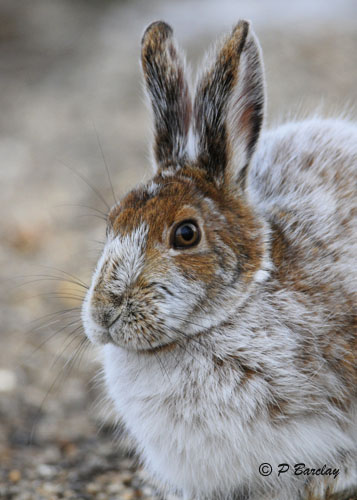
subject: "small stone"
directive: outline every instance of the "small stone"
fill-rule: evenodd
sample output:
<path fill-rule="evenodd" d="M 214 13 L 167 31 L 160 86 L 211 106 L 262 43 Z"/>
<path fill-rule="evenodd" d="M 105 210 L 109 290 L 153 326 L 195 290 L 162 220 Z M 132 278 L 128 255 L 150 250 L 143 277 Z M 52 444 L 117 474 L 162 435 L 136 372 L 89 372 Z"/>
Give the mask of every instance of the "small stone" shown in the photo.
<path fill-rule="evenodd" d="M 60 440 L 58 444 L 62 452 L 69 457 L 73 457 L 78 451 L 78 449 L 76 445 L 72 442 L 67 440 Z"/>
<path fill-rule="evenodd" d="M 55 484 L 51 483 L 48 482 L 43 484 L 41 489 L 43 493 L 48 494 L 55 494 L 60 492 L 61 488 L 60 486 Z"/>
<path fill-rule="evenodd" d="M 40 464 L 37 468 L 37 470 L 40 476 L 44 478 L 51 478 L 55 476 L 57 471 L 55 467 L 47 465 L 48 464 Z"/>
<path fill-rule="evenodd" d="M 24 492 L 19 495 L 18 500 L 33 500 L 33 498 L 34 498 L 32 494 L 27 492 Z"/>
<path fill-rule="evenodd" d="M 63 493 L 63 497 L 66 498 L 70 498 L 74 497 L 75 494 L 73 490 L 65 490 Z"/>
<path fill-rule="evenodd" d="M 8 475 L 10 481 L 14 483 L 18 482 L 21 478 L 21 472 L 19 470 L 15 469 L 14 469 L 10 471 Z"/>
<path fill-rule="evenodd" d="M 16 386 L 16 377 L 14 373 L 12 371 L 4 369 L 0 369 L 0 392 L 10 392 L 14 390 Z"/>
<path fill-rule="evenodd" d="M 49 447 L 45 449 L 43 454 L 42 457 L 42 461 L 47 464 L 52 465 L 58 464 L 61 459 L 61 453 L 58 447 L 56 446 L 49 446 Z"/>
<path fill-rule="evenodd" d="M 88 483 L 86 486 L 86 491 L 91 494 L 95 494 L 99 492 L 100 492 L 101 486 L 96 483 Z"/>
<path fill-rule="evenodd" d="M 143 496 L 148 497 L 148 496 L 152 496 L 153 495 L 153 491 L 151 487 L 147 486 L 143 486 L 141 489 Z"/>
<path fill-rule="evenodd" d="M 127 489 L 126 491 L 121 494 L 121 500 L 131 500 L 135 498 L 135 494 L 134 490 Z"/>
<path fill-rule="evenodd" d="M 129 471 L 124 471 L 118 474 L 118 478 L 124 485 L 129 486 L 131 485 L 133 478 L 133 473 Z"/>
<path fill-rule="evenodd" d="M 118 483 L 113 483 L 108 485 L 107 490 L 108 494 L 117 494 L 123 491 L 124 490 L 124 486 L 122 484 Z"/>
<path fill-rule="evenodd" d="M 6 493 L 7 493 L 8 496 L 10 493 L 10 498 L 17 498 L 20 492 L 20 487 L 17 485 L 10 485 Z"/>
<path fill-rule="evenodd" d="M 127 459 L 127 458 L 120 461 L 120 467 L 123 469 L 129 469 L 133 467 L 133 461 L 131 459 Z"/>

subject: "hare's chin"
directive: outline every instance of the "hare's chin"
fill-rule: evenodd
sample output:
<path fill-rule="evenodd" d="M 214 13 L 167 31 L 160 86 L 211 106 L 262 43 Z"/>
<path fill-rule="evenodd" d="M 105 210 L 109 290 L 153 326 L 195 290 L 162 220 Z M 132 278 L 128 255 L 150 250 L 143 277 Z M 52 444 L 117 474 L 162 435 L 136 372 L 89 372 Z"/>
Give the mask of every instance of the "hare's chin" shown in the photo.
<path fill-rule="evenodd" d="M 148 342 L 143 338 L 138 335 L 136 338 L 126 339 L 123 337 L 119 337 L 112 335 L 110 335 L 109 343 L 121 348 L 129 351 L 136 352 L 139 354 L 155 354 L 160 352 L 173 350 L 178 344 L 178 340 L 162 341 L 158 340 L 155 342 Z"/>
<path fill-rule="evenodd" d="M 146 349 L 147 348 L 143 349 L 136 350 L 139 354 L 143 354 L 152 355 L 163 352 L 168 352 L 174 350 L 178 345 L 179 344 L 175 341 L 168 343 L 159 345 L 152 348 Z"/>
<path fill-rule="evenodd" d="M 121 349 L 142 355 L 155 355 L 159 353 L 165 352 L 169 352 L 173 350 L 178 347 L 178 342 L 174 341 L 157 345 L 151 347 L 147 346 L 139 345 L 133 342 L 119 342 L 112 340 L 114 339 L 110 339 L 106 341 L 97 342 L 95 343 L 103 346 L 109 344 Z"/>

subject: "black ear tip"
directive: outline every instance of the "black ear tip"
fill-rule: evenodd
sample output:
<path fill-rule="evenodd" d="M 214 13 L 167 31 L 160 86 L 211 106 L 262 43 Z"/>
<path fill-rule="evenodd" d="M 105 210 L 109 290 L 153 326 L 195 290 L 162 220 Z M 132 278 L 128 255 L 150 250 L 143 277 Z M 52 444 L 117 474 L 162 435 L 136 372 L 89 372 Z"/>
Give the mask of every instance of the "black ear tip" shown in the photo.
<path fill-rule="evenodd" d="M 173 30 L 170 25 L 163 21 L 156 21 L 152 23 L 146 28 L 142 37 L 142 42 L 141 40 L 142 45 L 149 39 L 153 37 L 159 37 L 162 39 L 166 39 L 172 36 L 173 32 Z"/>
<path fill-rule="evenodd" d="M 226 39 L 229 44 L 233 43 L 234 51 L 235 53 L 240 54 L 244 48 L 250 28 L 250 22 L 245 20 L 239 20 L 237 24 L 234 26 L 230 36 Z"/>
<path fill-rule="evenodd" d="M 240 20 L 239 20 L 237 24 L 234 26 L 233 31 L 234 33 L 237 29 L 238 30 L 248 31 L 251 23 L 247 20 L 242 19 Z"/>

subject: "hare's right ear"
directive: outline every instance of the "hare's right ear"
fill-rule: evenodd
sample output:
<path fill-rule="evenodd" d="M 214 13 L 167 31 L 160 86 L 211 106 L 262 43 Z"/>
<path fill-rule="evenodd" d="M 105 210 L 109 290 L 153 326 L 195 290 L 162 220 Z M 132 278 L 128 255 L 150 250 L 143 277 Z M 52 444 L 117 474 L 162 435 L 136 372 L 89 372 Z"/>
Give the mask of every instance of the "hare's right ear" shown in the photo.
<path fill-rule="evenodd" d="M 148 26 L 142 38 L 142 49 L 141 58 L 147 91 L 151 101 L 154 120 L 154 155 L 159 171 L 169 166 L 181 165 L 185 164 L 187 139 L 191 119 L 192 105 L 188 86 L 184 72 L 184 62 L 180 57 L 174 41 L 172 28 L 166 23 L 159 21 Z"/>

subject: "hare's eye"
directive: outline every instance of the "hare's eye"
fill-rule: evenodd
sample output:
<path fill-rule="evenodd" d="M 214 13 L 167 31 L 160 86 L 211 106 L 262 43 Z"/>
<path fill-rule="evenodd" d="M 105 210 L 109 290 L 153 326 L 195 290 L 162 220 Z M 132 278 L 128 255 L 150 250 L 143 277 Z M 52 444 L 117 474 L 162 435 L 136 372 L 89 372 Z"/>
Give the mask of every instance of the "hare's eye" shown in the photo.
<path fill-rule="evenodd" d="M 198 244 L 201 238 L 201 234 L 198 225 L 194 221 L 188 220 L 189 221 L 184 221 L 175 226 L 172 233 L 171 243 L 174 248 L 187 248 L 192 247 Z"/>

